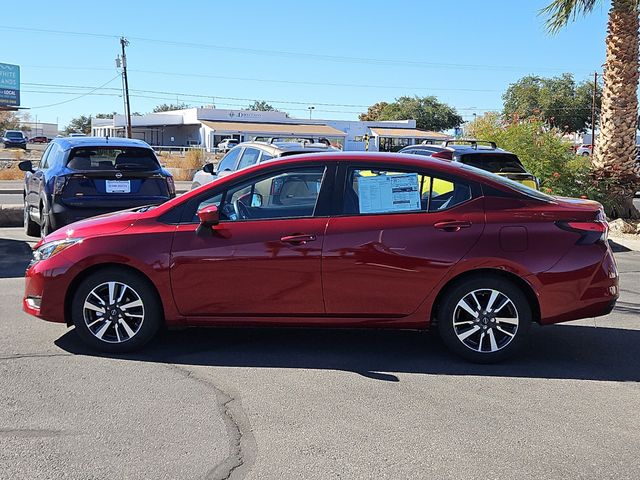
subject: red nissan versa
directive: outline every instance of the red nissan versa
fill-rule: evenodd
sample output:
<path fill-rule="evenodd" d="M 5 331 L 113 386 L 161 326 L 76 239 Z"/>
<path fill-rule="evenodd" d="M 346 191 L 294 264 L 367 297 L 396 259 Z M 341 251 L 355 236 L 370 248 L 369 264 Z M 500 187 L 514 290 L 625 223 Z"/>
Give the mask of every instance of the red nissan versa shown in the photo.
<path fill-rule="evenodd" d="M 265 163 L 233 173 L 156 207 L 143 207 L 79 221 L 51 234 L 37 245 L 27 273 L 23 310 L 46 320 L 74 325 L 79 336 L 92 347 L 112 353 L 138 349 L 153 338 L 161 324 L 172 326 L 266 325 L 426 329 L 435 324 L 445 342 L 455 353 L 475 362 L 496 362 L 516 352 L 522 346 L 532 321 L 547 324 L 608 314 L 618 298 L 618 274 L 606 240 L 607 226 L 601 206 L 597 202 L 548 196 L 509 180 L 463 164 L 400 154 L 316 153 Z"/>

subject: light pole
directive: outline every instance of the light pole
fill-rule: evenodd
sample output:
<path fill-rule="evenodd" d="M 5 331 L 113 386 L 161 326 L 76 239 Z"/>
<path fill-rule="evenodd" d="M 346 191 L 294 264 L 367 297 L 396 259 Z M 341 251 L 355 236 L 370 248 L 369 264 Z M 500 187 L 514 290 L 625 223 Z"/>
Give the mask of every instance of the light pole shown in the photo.
<path fill-rule="evenodd" d="M 315 108 L 314 106 L 310 106 L 308 107 L 309 113 L 309 117 L 311 120 L 312 116 L 312 112 Z"/>

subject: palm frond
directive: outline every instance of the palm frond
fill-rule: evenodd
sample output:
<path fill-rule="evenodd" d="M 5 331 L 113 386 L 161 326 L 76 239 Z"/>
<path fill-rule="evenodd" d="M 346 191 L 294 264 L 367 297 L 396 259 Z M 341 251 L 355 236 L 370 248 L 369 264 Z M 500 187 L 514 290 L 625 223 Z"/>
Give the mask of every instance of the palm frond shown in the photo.
<path fill-rule="evenodd" d="M 553 0 L 548 6 L 540 10 L 539 14 L 547 17 L 546 28 L 549 33 L 556 33 L 570 22 L 575 20 L 578 16 L 585 15 L 591 12 L 596 4 L 601 0 Z"/>

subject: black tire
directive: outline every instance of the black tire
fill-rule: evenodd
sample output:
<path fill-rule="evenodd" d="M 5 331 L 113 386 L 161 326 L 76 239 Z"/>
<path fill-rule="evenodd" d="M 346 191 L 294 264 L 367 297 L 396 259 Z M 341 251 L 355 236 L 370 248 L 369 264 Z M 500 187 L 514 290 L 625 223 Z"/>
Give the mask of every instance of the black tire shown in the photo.
<path fill-rule="evenodd" d="M 532 314 L 531 307 L 525 295 L 520 288 L 509 280 L 496 276 L 471 277 L 455 285 L 447 291 L 438 308 L 438 330 L 443 341 L 450 350 L 467 360 L 477 363 L 492 363 L 501 361 L 512 356 L 522 349 L 532 322 Z M 486 308 L 491 302 L 494 291 L 498 292 L 493 300 L 492 309 Z"/>
<path fill-rule="evenodd" d="M 29 207 L 25 201 L 24 207 L 23 220 L 24 230 L 26 235 L 32 237 L 40 237 L 40 226 L 35 222 L 31 218 L 29 212 Z"/>
<path fill-rule="evenodd" d="M 90 275 L 81 282 L 74 295 L 71 307 L 71 315 L 75 330 L 81 339 L 91 348 L 105 352 L 114 353 L 120 353 L 138 350 L 148 343 L 156 334 L 163 321 L 161 304 L 157 294 L 150 282 L 140 274 L 126 270 L 113 267 L 107 267 Z M 110 308 L 103 308 L 106 314 L 111 316 L 109 320 L 101 320 L 94 310 L 85 308 L 86 302 L 90 297 L 93 305 L 100 305 L 96 298 L 91 292 L 101 292 L 103 288 L 109 289 L 108 284 L 112 282 L 128 286 L 122 301 Z M 142 307 L 132 307 L 136 317 L 143 316 L 139 324 L 130 323 L 132 319 L 128 317 L 127 326 L 135 334 L 128 336 L 126 328 L 120 329 L 126 319 L 121 315 L 126 315 L 124 307 L 139 300 Z M 123 291 L 115 287 L 114 299 Z M 100 331 L 104 328 L 101 339 L 99 337 Z M 114 313 L 119 311 L 120 316 Z"/>

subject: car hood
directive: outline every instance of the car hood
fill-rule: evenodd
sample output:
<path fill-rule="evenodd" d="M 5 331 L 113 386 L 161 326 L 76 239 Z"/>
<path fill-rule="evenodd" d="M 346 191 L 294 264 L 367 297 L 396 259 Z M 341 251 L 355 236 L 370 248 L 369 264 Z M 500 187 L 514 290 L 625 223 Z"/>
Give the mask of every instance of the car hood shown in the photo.
<path fill-rule="evenodd" d="M 44 241 L 48 242 L 68 238 L 86 238 L 107 235 L 121 232 L 132 226 L 139 219 L 141 214 L 137 211 L 139 208 L 110 213 L 78 221 L 61 228 L 47 236 Z M 36 248 L 45 242 L 41 241 L 34 247 Z"/>

